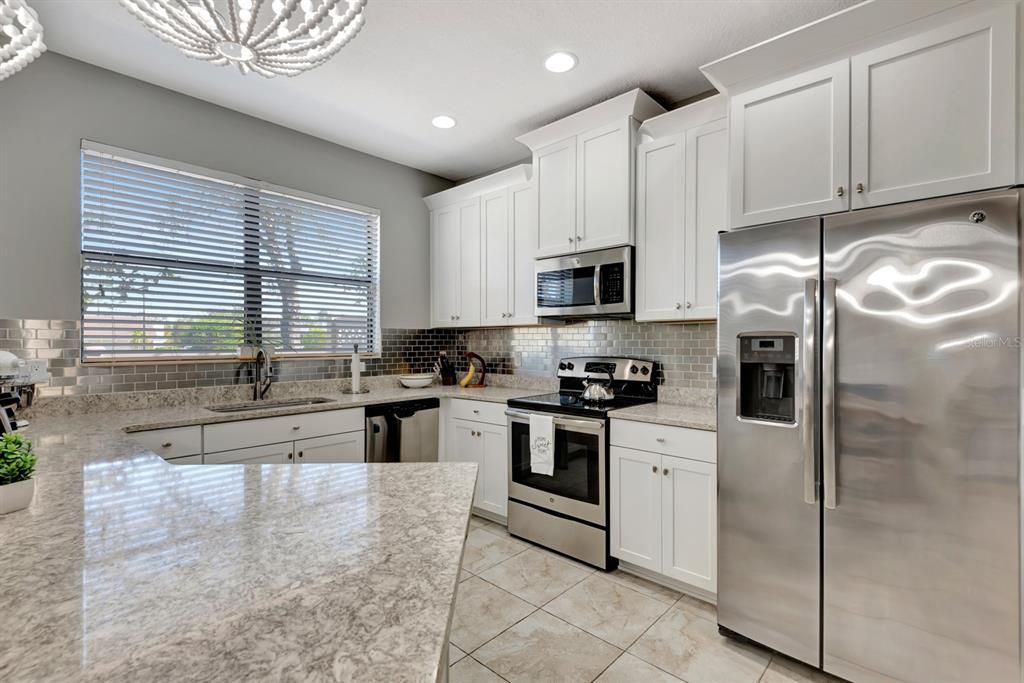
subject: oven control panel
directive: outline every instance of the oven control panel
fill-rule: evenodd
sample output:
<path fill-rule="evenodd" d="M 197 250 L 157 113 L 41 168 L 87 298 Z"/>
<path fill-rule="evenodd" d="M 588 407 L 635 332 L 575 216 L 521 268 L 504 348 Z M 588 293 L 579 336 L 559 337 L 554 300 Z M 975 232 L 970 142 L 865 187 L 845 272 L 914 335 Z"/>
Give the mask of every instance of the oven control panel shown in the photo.
<path fill-rule="evenodd" d="M 558 378 L 603 379 L 608 379 L 610 371 L 615 380 L 626 380 L 640 382 L 651 382 L 654 378 L 654 362 L 639 359 L 627 358 L 583 357 L 563 358 L 559 363 L 557 374 Z"/>

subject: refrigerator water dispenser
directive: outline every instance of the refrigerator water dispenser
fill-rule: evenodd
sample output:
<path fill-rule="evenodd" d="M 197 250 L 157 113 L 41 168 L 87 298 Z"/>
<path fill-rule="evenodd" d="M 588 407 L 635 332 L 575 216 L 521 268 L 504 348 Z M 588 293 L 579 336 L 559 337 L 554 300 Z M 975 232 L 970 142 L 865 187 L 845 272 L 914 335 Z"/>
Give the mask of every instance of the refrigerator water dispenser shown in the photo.
<path fill-rule="evenodd" d="M 795 335 L 760 335 L 743 335 L 739 337 L 740 381 L 737 409 L 741 418 L 793 424 L 795 420 L 794 388 L 795 380 Z"/>

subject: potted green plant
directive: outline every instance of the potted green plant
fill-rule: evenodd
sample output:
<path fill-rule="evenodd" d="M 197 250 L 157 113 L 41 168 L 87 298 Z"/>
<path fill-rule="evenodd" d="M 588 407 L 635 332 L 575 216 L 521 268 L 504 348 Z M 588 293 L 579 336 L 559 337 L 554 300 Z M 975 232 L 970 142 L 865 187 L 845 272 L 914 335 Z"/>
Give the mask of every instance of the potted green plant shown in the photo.
<path fill-rule="evenodd" d="M 6 433 L 0 436 L 0 515 L 27 508 L 34 495 L 35 481 L 32 477 L 36 463 L 36 457 L 33 453 L 31 442 L 17 433 Z"/>

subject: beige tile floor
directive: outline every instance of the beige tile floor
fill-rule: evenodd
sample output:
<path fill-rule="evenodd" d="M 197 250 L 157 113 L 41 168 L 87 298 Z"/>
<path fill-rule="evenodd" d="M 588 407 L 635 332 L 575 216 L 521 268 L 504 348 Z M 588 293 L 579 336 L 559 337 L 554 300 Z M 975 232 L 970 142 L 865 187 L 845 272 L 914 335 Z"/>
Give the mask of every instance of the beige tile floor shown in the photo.
<path fill-rule="evenodd" d="M 467 541 L 451 633 L 449 660 L 451 683 L 501 682 L 632 683 L 832 683 L 839 680 L 757 647 L 739 643 L 718 635 L 714 606 L 620 571 L 604 573 L 514 538 L 501 526 L 474 516 Z"/>

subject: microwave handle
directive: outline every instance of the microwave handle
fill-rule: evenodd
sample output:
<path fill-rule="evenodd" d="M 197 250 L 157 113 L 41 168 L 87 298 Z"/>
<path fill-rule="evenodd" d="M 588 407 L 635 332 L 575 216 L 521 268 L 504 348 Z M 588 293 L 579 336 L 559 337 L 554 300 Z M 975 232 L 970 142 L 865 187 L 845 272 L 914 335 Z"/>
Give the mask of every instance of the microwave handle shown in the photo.
<path fill-rule="evenodd" d="M 594 272 L 594 299 L 595 305 L 601 305 L 601 264 L 596 264 Z"/>

